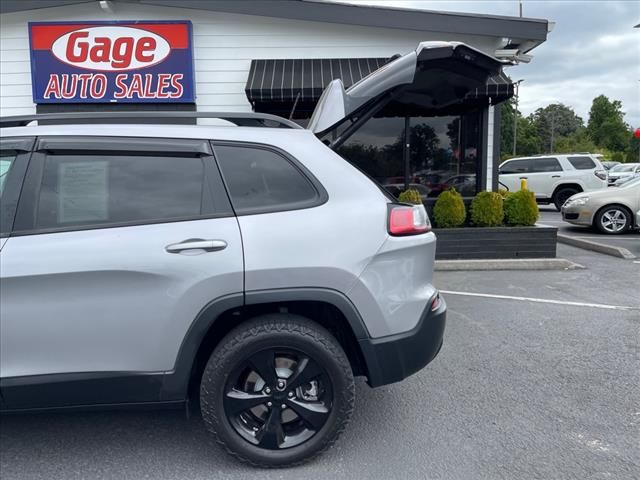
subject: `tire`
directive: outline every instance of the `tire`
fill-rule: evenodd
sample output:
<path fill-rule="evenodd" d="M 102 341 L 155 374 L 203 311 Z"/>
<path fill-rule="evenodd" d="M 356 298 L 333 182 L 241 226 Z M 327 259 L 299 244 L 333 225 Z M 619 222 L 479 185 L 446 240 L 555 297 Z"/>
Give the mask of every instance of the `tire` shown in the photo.
<path fill-rule="evenodd" d="M 594 218 L 594 226 L 602 233 L 612 235 L 620 234 L 625 232 L 631 227 L 631 213 L 624 207 L 617 205 L 612 205 L 604 207 L 597 212 Z"/>
<path fill-rule="evenodd" d="M 579 190 L 569 187 L 561 188 L 556 191 L 553 196 L 553 202 L 557 210 L 561 212 L 561 208 L 569 197 L 580 192 Z"/>
<path fill-rule="evenodd" d="M 203 373 L 200 388 L 200 407 L 205 426 L 228 452 L 242 461 L 258 467 L 279 467 L 303 464 L 332 446 L 348 424 L 354 407 L 355 393 L 354 379 L 349 361 L 337 340 L 326 329 L 303 317 L 285 314 L 271 314 L 255 318 L 231 331 L 213 351 Z"/>

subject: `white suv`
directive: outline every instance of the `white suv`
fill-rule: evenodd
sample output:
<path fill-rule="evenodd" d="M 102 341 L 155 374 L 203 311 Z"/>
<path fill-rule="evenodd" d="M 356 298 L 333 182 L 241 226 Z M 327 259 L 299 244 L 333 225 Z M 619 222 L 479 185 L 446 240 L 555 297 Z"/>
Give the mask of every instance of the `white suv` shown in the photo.
<path fill-rule="evenodd" d="M 500 183 L 510 191 L 520 190 L 521 179 L 526 179 L 530 190 L 534 192 L 538 203 L 546 204 L 553 203 L 559 211 L 567 199 L 576 193 L 607 188 L 607 173 L 600 161 L 588 154 L 555 154 L 546 156 L 526 157 L 509 159 L 500 165 L 499 176 Z"/>

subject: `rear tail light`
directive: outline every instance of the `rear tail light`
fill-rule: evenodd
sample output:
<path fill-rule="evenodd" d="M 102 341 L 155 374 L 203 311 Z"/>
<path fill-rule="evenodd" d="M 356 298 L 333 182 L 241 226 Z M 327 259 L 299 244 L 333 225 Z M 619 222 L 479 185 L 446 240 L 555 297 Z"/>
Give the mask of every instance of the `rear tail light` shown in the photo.
<path fill-rule="evenodd" d="M 608 176 L 607 172 L 603 170 L 597 170 L 593 172 L 599 179 L 603 180 L 607 180 Z"/>
<path fill-rule="evenodd" d="M 389 204 L 388 217 L 388 230 L 390 235 L 399 236 L 413 235 L 425 233 L 431 231 L 431 225 L 425 209 L 423 205 L 414 205 L 414 206 L 399 204 Z"/>

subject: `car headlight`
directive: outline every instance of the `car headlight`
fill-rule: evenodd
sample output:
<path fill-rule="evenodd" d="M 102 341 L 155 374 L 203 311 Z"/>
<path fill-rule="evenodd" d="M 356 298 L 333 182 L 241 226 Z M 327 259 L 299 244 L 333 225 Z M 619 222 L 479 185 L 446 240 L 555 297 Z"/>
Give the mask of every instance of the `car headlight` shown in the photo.
<path fill-rule="evenodd" d="M 565 207 L 572 207 L 583 206 L 589 201 L 589 197 L 582 197 L 580 198 L 574 199 L 570 199 L 565 203 Z"/>

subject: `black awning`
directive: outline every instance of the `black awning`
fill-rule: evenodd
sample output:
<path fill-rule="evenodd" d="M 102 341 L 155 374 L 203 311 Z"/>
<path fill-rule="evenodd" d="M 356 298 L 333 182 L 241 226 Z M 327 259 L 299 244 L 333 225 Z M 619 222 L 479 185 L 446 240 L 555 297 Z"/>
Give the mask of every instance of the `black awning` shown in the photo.
<path fill-rule="evenodd" d="M 483 88 L 478 88 L 474 91 L 467 94 L 467 98 L 472 100 L 475 99 L 481 99 L 492 98 L 492 104 L 496 104 L 510 98 L 514 95 L 514 86 L 510 78 L 503 71 L 498 75 L 496 75 L 489 78 L 485 87 Z"/>
<path fill-rule="evenodd" d="M 246 95 L 251 104 L 273 102 L 290 103 L 297 100 L 304 103 L 317 101 L 325 87 L 334 79 L 342 79 L 345 89 L 379 68 L 390 60 L 389 58 L 345 58 L 341 59 L 269 59 L 252 61 L 245 90 Z"/>
<path fill-rule="evenodd" d="M 293 118 L 308 118 L 313 110 L 325 87 L 334 79 L 341 79 L 346 89 L 395 58 L 377 58 L 309 59 L 274 59 L 252 60 L 251 66 L 245 88 L 246 96 L 256 112 L 270 113 L 289 117 L 293 112 Z M 493 105 L 513 97 L 514 87 L 508 76 L 501 72 L 500 74 L 489 78 L 486 86 L 468 93 L 463 101 L 452 109 L 456 112 L 480 105 L 486 105 L 490 97 Z"/>

